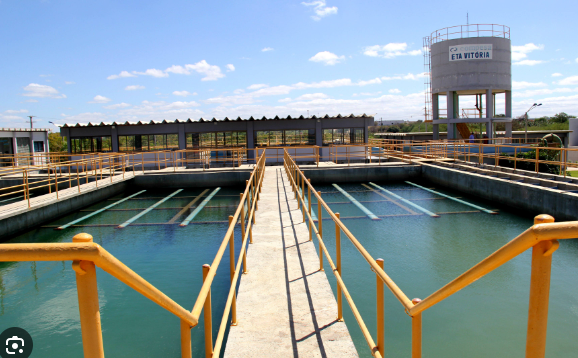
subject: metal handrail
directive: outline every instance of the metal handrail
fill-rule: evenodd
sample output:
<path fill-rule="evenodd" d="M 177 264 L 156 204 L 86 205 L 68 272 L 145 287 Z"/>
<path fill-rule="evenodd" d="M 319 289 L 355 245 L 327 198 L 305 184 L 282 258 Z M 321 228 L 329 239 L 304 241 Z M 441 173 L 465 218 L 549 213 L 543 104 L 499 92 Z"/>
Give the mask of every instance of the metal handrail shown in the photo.
<path fill-rule="evenodd" d="M 431 44 L 452 39 L 473 37 L 470 35 L 475 34 L 475 37 L 493 37 L 510 38 L 510 29 L 508 26 L 496 24 L 468 24 L 466 25 L 460 25 L 443 28 L 432 32 L 430 36 L 431 40 Z"/>
<path fill-rule="evenodd" d="M 231 297 L 235 293 L 241 262 L 246 267 L 246 247 L 247 239 L 252 237 L 252 225 L 255 221 L 254 214 L 263 180 L 265 159 L 262 155 L 252 172 L 234 217 L 230 216 L 230 226 L 210 270 L 204 265 L 203 270 L 204 282 L 195 306 L 191 312 L 185 309 L 129 268 L 99 245 L 93 242 L 93 237 L 85 233 L 74 236 L 73 243 L 7 244 L 0 245 L 0 262 L 43 261 L 74 261 L 72 266 L 76 274 L 84 358 L 103 358 L 104 354 L 98 300 L 98 293 L 95 266 L 99 267 L 176 316 L 181 319 L 181 352 L 183 358 L 191 358 L 192 354 L 190 329 L 198 324 L 202 306 L 209 309 L 205 314 L 205 339 L 212 343 L 210 319 L 210 287 L 228 241 L 232 243 L 235 224 L 240 216 L 243 235 L 243 247 L 236 268 L 232 273 L 232 284 L 222 321 L 226 323 L 231 305 Z M 225 330 L 222 322 L 217 341 L 217 353 L 224 338 Z M 247 230 L 245 230 L 245 220 L 244 207 L 246 203 L 249 210 L 247 217 L 248 223 Z M 234 262 L 234 251 L 231 245 L 232 264 Z M 213 353 L 211 349 L 207 356 L 211 357 Z M 201 307 L 196 306 L 201 301 Z"/>
<path fill-rule="evenodd" d="M 412 320 L 412 358 L 420 358 L 422 351 L 422 312 L 474 282 L 528 249 L 532 248 L 532 270 L 529 300 L 528 328 L 526 344 L 526 358 L 544 358 L 545 352 L 549 297 L 550 275 L 552 254 L 559 246 L 558 239 L 578 238 L 578 221 L 554 223 L 554 218 L 548 215 L 540 215 L 535 217 L 533 226 L 461 275 L 423 300 L 416 298 L 410 301 L 403 291 L 395 284 L 383 270 L 383 261 L 374 259 L 339 219 L 339 214 L 335 214 L 323 200 L 320 192 L 316 192 L 310 182 L 289 154 L 285 151 L 285 168 L 300 208 L 303 212 L 303 222 L 307 218 L 309 223 L 310 241 L 314 232 L 319 241 L 320 261 L 320 270 L 324 269 L 321 251 L 325 255 L 338 282 L 338 319 L 342 319 L 341 294 L 342 289 L 374 357 L 383 357 L 383 344 L 384 340 L 383 299 L 379 281 L 383 282 L 400 302 Z M 352 299 L 347 290 L 341 276 L 340 230 L 343 231 L 374 271 L 378 280 L 377 305 L 377 319 L 378 325 L 377 336 L 378 344 L 376 345 Z M 323 241 L 321 207 L 324 207 L 336 225 L 336 245 L 338 266 L 334 265 Z M 311 214 L 311 191 L 318 200 L 318 228 L 315 227 Z M 308 206 L 306 209 L 305 194 L 305 185 L 308 191 Z"/>

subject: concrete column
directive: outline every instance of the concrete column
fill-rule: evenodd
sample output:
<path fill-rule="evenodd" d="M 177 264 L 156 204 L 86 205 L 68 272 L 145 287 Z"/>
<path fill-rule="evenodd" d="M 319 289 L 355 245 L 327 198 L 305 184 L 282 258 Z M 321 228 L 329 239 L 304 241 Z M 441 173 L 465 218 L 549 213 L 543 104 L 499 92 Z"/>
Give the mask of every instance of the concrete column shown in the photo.
<path fill-rule="evenodd" d="M 254 129 L 253 122 L 251 121 L 246 121 L 247 147 L 247 149 L 251 149 L 255 148 L 254 133 Z M 246 159 L 253 159 L 255 158 L 254 151 L 249 151 L 248 154 L 248 158 Z"/>
<path fill-rule="evenodd" d="M 45 132 L 45 152 L 49 153 L 49 132 Z"/>
<path fill-rule="evenodd" d="M 63 133 L 63 129 L 61 129 L 61 135 L 62 135 L 66 136 L 67 140 L 67 147 L 69 155 L 71 152 L 71 140 L 70 129 L 68 128 L 67 127 Z"/>
<path fill-rule="evenodd" d="M 185 124 L 183 123 L 178 123 L 178 137 L 179 149 L 181 150 L 186 149 L 186 143 Z"/>
<path fill-rule="evenodd" d="M 323 144 L 323 134 L 322 130 L 321 119 L 320 120 L 319 118 L 315 120 L 315 128 L 316 140 L 315 145 L 320 146 L 320 148 Z"/>
<path fill-rule="evenodd" d="M 488 137 L 489 138 L 493 138 L 493 133 L 492 122 L 490 121 L 488 122 L 486 122 L 486 134 Z M 492 143 L 491 141 L 488 143 Z"/>
<path fill-rule="evenodd" d="M 456 118 L 455 115 L 455 92 L 453 91 L 448 91 L 447 94 L 447 117 L 448 121 L 447 130 L 447 139 L 455 139 L 455 135 L 454 126 L 453 124 L 449 123 L 450 120 Z"/>
<path fill-rule="evenodd" d="M 512 118 L 512 92 L 510 91 L 505 91 L 505 117 L 508 118 Z"/>
<path fill-rule="evenodd" d="M 488 118 L 489 119 L 493 117 L 493 98 L 492 91 L 491 89 L 487 89 L 486 92 L 486 118 Z"/>
<path fill-rule="evenodd" d="M 118 152 L 119 150 L 119 144 L 117 130 L 116 126 L 111 126 L 111 135 L 112 151 L 114 152 Z"/>
<path fill-rule="evenodd" d="M 439 124 L 433 124 L 433 129 L 432 127 L 433 135 L 433 140 L 439 140 Z"/>
<path fill-rule="evenodd" d="M 455 118 L 454 115 L 454 92 L 452 91 L 448 91 L 446 96 L 447 100 L 447 120 Z"/>
<path fill-rule="evenodd" d="M 569 128 L 572 132 L 569 133 L 569 146 L 578 146 L 578 118 L 569 118 Z"/>
<path fill-rule="evenodd" d="M 505 123 L 506 131 L 505 137 L 507 138 L 511 138 L 512 136 L 512 124 L 511 122 L 509 123 Z"/>
<path fill-rule="evenodd" d="M 456 133 L 455 128 L 456 124 L 454 123 L 448 123 L 447 126 L 447 139 L 456 139 Z"/>
<path fill-rule="evenodd" d="M 435 120 L 439 119 L 439 94 L 435 93 L 433 94 L 432 95 L 432 116 L 433 120 Z"/>

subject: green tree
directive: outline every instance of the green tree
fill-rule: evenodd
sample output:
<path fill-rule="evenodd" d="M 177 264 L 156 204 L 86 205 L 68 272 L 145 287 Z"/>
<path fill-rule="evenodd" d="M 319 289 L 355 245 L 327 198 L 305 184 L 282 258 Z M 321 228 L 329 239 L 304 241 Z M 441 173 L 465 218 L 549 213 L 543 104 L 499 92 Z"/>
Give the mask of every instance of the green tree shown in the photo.
<path fill-rule="evenodd" d="M 570 116 L 564 112 L 560 112 L 551 118 L 551 121 L 555 123 L 565 123 L 569 121 L 567 120 L 573 116 Z"/>
<path fill-rule="evenodd" d="M 49 142 L 49 146 L 50 152 L 67 152 L 68 148 L 67 147 L 67 141 L 65 137 L 63 137 L 58 133 L 49 133 L 48 138 Z"/>

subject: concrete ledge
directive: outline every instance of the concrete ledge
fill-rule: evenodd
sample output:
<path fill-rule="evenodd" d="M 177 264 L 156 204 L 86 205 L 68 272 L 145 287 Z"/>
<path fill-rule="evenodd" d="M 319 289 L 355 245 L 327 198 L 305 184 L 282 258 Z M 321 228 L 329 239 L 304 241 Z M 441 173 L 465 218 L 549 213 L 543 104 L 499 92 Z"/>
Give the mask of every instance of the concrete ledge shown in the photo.
<path fill-rule="evenodd" d="M 342 183 L 351 182 L 386 181 L 401 181 L 419 178 L 421 174 L 421 165 L 402 164 L 398 163 L 394 164 L 388 163 L 380 165 L 367 164 L 352 166 L 341 166 L 318 168 L 310 168 L 302 167 L 306 177 L 311 179 L 311 183 L 315 185 L 322 184 Z"/>
<path fill-rule="evenodd" d="M 435 184 L 498 203 L 516 210 L 523 210 L 533 215 L 542 214 L 549 214 L 555 217 L 557 221 L 570 220 L 576 220 L 578 216 L 578 194 L 570 193 L 555 189 L 537 186 L 531 184 L 514 182 L 504 179 L 433 165 L 422 164 L 422 177 Z"/>
<path fill-rule="evenodd" d="M 170 188 L 195 188 L 200 187 L 204 188 L 209 187 L 223 187 L 245 185 L 245 180 L 251 179 L 250 178 L 252 168 L 250 169 L 224 170 L 187 172 L 161 173 L 145 173 L 134 178 L 131 184 L 139 188 L 149 189 Z"/>
<path fill-rule="evenodd" d="M 51 221 L 108 198 L 123 192 L 128 188 L 128 183 L 132 180 L 127 180 L 100 187 L 92 190 L 82 192 L 76 195 L 59 200 L 54 200 L 43 205 L 20 211 L 15 211 L 13 215 L 5 216 L 0 219 L 0 242 L 4 242 L 11 237 L 27 231 L 35 227 Z"/>

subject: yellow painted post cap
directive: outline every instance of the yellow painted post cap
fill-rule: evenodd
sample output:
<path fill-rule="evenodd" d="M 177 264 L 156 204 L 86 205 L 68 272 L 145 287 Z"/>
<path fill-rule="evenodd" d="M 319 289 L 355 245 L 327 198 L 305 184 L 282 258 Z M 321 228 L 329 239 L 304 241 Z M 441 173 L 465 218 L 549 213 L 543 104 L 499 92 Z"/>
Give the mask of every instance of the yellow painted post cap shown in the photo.
<path fill-rule="evenodd" d="M 546 214 L 541 214 L 534 217 L 534 224 L 550 223 L 555 222 L 555 218 L 550 215 Z"/>
<path fill-rule="evenodd" d="M 79 233 L 73 237 L 72 241 L 76 243 L 89 242 L 93 242 L 93 238 L 90 234 L 84 233 Z"/>

